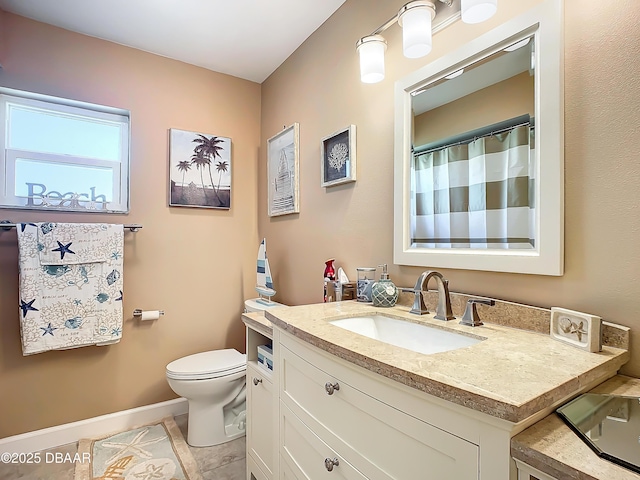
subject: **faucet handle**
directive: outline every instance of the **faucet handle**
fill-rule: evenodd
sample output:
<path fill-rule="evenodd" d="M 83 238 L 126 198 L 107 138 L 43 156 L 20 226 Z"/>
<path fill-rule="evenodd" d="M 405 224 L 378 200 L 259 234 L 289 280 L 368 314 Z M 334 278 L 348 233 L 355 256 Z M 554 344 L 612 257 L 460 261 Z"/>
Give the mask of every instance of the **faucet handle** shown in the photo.
<path fill-rule="evenodd" d="M 491 299 L 469 299 L 464 313 L 462 318 L 459 323 L 463 325 L 472 326 L 478 326 L 483 325 L 483 323 L 478 315 L 476 305 L 478 304 L 482 304 L 490 306 L 495 306 L 495 300 Z"/>

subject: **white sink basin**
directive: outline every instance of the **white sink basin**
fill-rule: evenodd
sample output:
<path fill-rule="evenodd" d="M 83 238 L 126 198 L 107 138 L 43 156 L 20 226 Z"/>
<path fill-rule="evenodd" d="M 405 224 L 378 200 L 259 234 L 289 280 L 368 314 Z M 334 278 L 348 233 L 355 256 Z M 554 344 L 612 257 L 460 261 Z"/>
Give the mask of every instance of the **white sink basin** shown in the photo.
<path fill-rule="evenodd" d="M 380 315 L 356 317 L 335 320 L 328 323 L 358 334 L 389 344 L 425 354 L 437 353 L 470 346 L 480 342 L 481 340 L 456 333 L 427 326 Z"/>

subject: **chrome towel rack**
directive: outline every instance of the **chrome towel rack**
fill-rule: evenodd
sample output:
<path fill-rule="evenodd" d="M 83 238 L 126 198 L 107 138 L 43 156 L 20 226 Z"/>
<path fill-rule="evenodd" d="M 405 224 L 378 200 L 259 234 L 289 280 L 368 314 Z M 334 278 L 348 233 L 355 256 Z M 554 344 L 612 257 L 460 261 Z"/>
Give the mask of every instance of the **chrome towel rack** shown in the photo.
<path fill-rule="evenodd" d="M 0 230 L 7 230 L 7 231 L 13 228 L 16 228 L 21 223 L 11 223 L 8 221 L 0 221 Z M 130 229 L 129 230 L 134 233 L 143 228 L 144 227 L 140 224 L 126 224 L 122 226 L 126 229 Z M 28 222 L 23 222 L 26 223 Z"/>

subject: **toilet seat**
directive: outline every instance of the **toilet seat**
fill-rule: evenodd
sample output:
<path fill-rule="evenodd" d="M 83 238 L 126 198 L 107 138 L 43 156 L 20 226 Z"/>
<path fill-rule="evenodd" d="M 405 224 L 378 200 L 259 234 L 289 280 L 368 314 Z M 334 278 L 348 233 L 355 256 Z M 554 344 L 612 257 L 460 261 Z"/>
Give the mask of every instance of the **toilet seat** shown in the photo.
<path fill-rule="evenodd" d="M 234 349 L 223 349 L 193 354 L 173 361 L 166 366 L 166 374 L 168 378 L 179 380 L 202 380 L 223 377 L 246 371 L 246 355 L 241 353 Z"/>

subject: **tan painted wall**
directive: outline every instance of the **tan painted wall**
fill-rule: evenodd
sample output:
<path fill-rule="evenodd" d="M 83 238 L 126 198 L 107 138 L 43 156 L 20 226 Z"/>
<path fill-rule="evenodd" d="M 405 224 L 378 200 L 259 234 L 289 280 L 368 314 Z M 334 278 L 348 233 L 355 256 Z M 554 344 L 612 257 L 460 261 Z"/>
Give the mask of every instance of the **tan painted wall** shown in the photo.
<path fill-rule="evenodd" d="M 435 141 L 444 139 L 526 114 L 532 115 L 535 110 L 534 79 L 527 71 L 499 83 L 485 88 L 454 101 L 414 117 L 414 146 L 421 146 Z"/>
<path fill-rule="evenodd" d="M 377 85 L 360 84 L 355 42 L 391 17 L 405 2 L 401 0 L 386 2 L 384 7 L 372 8 L 369 0 L 349 0 L 262 85 L 262 144 L 285 125 L 299 121 L 301 138 L 300 189 L 300 214 L 268 219 L 266 212 L 265 152 L 261 149 L 259 164 L 259 232 L 268 238 L 270 262 L 280 300 L 292 305 L 321 301 L 324 260 L 332 257 L 354 278 L 356 267 L 392 263 L 393 115 L 393 87 L 396 80 L 539 2 L 535 0 L 500 2 L 498 15 L 485 24 L 470 26 L 459 22 L 434 35 L 434 49 L 426 59 L 409 60 L 402 56 L 400 28 L 393 26 L 387 32 L 386 79 Z M 640 170 L 637 159 L 637 133 L 640 129 L 640 28 L 640 1 L 622 0 L 614 7 L 598 0 L 565 0 L 565 178 L 565 276 L 553 277 L 457 270 L 443 270 L 453 291 L 489 296 L 545 307 L 560 306 L 596 314 L 612 321 L 640 330 L 638 291 L 640 283 L 640 214 Z M 325 189 L 320 187 L 320 138 L 349 124 L 357 125 L 357 183 Z M 390 277 L 402 286 L 412 286 L 422 268 L 389 265 Z M 640 335 L 633 335 L 632 359 L 623 372 L 640 376 Z"/>
<path fill-rule="evenodd" d="M 240 317 L 243 299 L 253 296 L 255 257 L 257 250 L 257 184 L 256 165 L 260 139 L 260 85 L 53 27 L 4 12 L 7 51 L 0 74 L 0 85 L 129 109 L 132 120 L 131 214 L 125 216 L 54 214 L 0 209 L 0 219 L 35 221 L 95 221 L 144 224 L 141 232 L 125 234 L 124 303 L 125 323 L 122 341 L 118 345 L 50 352 L 23 358 L 19 338 L 17 245 L 15 230 L 0 234 L 0 438 L 94 416 L 175 398 L 165 379 L 165 364 L 183 355 L 216 348 L 234 347 L 244 352 L 244 330 Z M 180 128 L 232 138 L 232 206 L 230 211 L 168 207 L 168 128 Z M 157 322 L 140 324 L 132 320 L 133 309 L 165 309 L 166 315 Z"/>
<path fill-rule="evenodd" d="M 5 49 L 6 41 L 5 39 L 6 35 L 4 26 L 5 22 L 4 17 L 5 19 L 5 12 L 0 9 L 0 67 L 4 61 L 5 55 Z"/>

